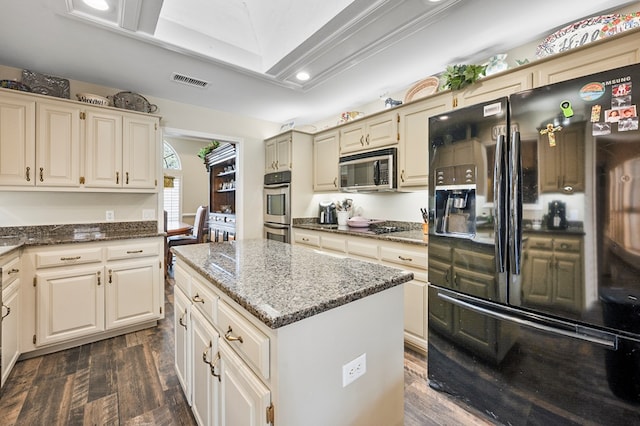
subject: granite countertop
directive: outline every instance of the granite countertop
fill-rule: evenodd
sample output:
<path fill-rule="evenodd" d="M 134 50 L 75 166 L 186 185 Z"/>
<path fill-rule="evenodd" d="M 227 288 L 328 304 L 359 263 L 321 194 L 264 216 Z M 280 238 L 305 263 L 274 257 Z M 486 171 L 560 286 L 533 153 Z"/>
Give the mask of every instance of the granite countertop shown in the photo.
<path fill-rule="evenodd" d="M 193 268 L 216 287 L 269 327 L 276 329 L 412 280 L 413 273 L 376 264 L 318 252 L 309 248 L 266 239 L 251 240 L 238 240 L 231 242 L 198 244 L 171 247 L 177 257 Z"/>
<path fill-rule="evenodd" d="M 7 254 L 24 246 L 36 246 L 91 242 L 153 237 L 166 235 L 157 231 L 157 221 L 141 221 L 137 222 L 116 222 L 110 223 L 88 224 L 45 225 L 31 226 L 0 227 L 0 255 Z"/>
<path fill-rule="evenodd" d="M 408 228 L 410 230 L 378 234 L 371 233 L 367 232 L 367 228 L 356 228 L 347 226 L 327 225 L 323 225 L 311 222 L 305 222 L 299 223 L 294 222 L 292 227 L 295 228 L 326 232 L 375 239 L 379 240 L 406 243 L 424 246 L 428 246 L 428 235 L 424 235 L 420 224 L 416 224 L 406 225 L 400 224 L 399 227 Z M 391 226 L 398 226 L 394 223 L 390 223 Z"/>

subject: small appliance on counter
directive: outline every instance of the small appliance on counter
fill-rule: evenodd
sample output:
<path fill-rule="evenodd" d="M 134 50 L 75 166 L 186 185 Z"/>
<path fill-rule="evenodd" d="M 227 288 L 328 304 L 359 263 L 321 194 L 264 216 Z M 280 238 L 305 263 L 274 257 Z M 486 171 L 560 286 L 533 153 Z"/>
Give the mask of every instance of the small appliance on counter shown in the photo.
<path fill-rule="evenodd" d="M 552 229 L 567 229 L 568 225 L 566 217 L 566 203 L 556 200 L 549 202 L 548 206 L 547 228 Z"/>
<path fill-rule="evenodd" d="M 328 224 L 337 225 L 337 219 L 336 206 L 333 201 L 323 201 L 319 203 L 319 215 L 318 220 L 319 224 Z"/>

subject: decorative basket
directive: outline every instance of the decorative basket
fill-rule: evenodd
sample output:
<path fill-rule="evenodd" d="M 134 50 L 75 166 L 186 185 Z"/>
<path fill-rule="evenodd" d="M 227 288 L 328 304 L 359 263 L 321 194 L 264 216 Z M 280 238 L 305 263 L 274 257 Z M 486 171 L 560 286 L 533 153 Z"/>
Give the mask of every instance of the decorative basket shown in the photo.
<path fill-rule="evenodd" d="M 93 94 L 87 93 L 79 93 L 75 95 L 80 102 L 88 103 L 93 105 L 106 106 L 110 106 L 110 100 L 105 97 Z"/>

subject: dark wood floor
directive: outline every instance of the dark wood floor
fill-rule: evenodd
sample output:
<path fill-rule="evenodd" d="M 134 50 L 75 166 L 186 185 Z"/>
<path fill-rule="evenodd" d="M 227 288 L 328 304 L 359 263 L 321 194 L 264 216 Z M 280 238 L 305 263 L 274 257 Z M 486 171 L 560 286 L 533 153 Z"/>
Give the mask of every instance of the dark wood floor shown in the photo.
<path fill-rule="evenodd" d="M 0 394 L 0 425 L 193 425 L 195 421 L 187 404 L 174 371 L 173 342 L 173 307 L 172 280 L 165 285 L 166 302 L 165 319 L 156 327 L 59 352 L 18 362 Z M 410 350 L 405 350 L 405 426 L 453 425 L 491 425 L 488 421 L 465 410 L 451 400 L 428 387 L 426 377 L 426 361 L 423 356 Z"/>

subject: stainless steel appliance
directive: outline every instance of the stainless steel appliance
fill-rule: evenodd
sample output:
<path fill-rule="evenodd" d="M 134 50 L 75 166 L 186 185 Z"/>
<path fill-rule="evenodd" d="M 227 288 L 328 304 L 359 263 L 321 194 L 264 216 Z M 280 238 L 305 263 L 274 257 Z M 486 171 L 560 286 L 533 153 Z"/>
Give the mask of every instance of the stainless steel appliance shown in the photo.
<path fill-rule="evenodd" d="M 397 159 L 397 148 L 388 148 L 385 149 L 361 153 L 340 157 L 339 162 L 340 190 L 344 192 L 365 192 L 388 191 L 395 191 L 397 187 L 396 179 Z"/>
<path fill-rule="evenodd" d="M 429 118 L 430 167 L 434 191 L 429 196 L 430 221 L 428 254 L 429 288 L 428 385 L 462 399 L 501 424 L 640 424 L 640 137 L 636 107 L 640 102 L 640 66 L 635 65 L 535 89 Z M 469 175 L 475 176 L 476 182 L 459 182 Z M 628 116 L 620 121 L 612 110 Z"/>
<path fill-rule="evenodd" d="M 323 201 L 319 203 L 319 207 L 318 222 L 321 224 L 333 224 L 337 225 L 337 217 L 336 206 L 333 201 Z"/>
<path fill-rule="evenodd" d="M 263 208 L 264 216 L 264 237 L 268 239 L 273 239 L 289 243 L 290 239 L 291 211 L 291 172 L 288 171 L 265 174 L 264 179 L 264 192 L 263 196 L 264 204 Z"/>

